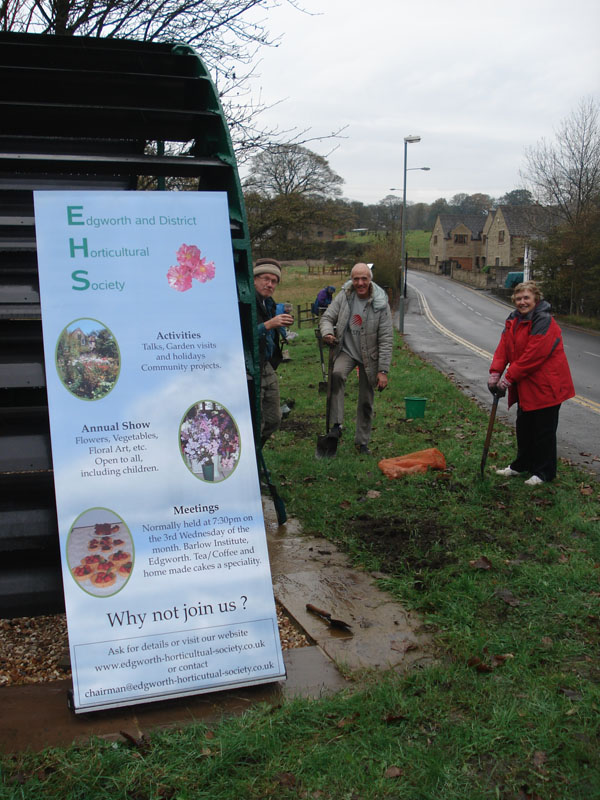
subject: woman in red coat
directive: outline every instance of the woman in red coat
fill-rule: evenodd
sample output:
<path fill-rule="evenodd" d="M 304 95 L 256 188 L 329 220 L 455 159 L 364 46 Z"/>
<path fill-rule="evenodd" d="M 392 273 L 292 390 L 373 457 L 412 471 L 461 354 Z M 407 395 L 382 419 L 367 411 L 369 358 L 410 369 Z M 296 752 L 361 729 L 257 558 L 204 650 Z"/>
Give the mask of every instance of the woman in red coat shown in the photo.
<path fill-rule="evenodd" d="M 488 387 L 492 393 L 502 396 L 508 391 L 508 406 L 518 403 L 516 429 L 518 451 L 516 457 L 507 468 L 495 470 L 499 475 L 514 476 L 527 471 L 532 475 L 525 483 L 532 486 L 551 480 L 556 476 L 557 459 L 556 446 L 556 433 L 561 403 L 574 396 L 575 392 L 563 345 L 561 329 L 550 314 L 550 305 L 544 300 L 535 282 L 527 281 L 516 286 L 512 298 L 516 308 L 506 320 L 505 327 L 491 364 Z M 508 368 L 502 377 L 508 363 Z"/>

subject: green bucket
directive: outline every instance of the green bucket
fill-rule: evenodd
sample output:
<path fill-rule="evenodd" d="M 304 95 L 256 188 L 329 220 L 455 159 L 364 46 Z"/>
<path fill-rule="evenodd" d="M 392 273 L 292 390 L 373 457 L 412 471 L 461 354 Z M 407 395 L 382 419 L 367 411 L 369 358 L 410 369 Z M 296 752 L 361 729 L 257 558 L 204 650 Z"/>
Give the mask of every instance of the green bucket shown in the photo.
<path fill-rule="evenodd" d="M 425 414 L 426 398 L 412 397 L 405 397 L 406 419 L 418 418 L 422 418 Z"/>

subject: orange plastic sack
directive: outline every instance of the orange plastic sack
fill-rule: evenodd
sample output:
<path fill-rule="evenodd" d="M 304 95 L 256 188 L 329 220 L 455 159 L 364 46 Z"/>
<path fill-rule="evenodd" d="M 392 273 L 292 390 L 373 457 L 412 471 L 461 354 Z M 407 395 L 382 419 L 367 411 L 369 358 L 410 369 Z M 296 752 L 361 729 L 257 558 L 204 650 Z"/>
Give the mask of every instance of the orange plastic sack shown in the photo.
<path fill-rule="evenodd" d="M 437 448 L 430 448 L 398 457 L 383 459 L 378 463 L 379 467 L 386 476 L 390 478 L 397 478 L 408 474 L 421 473 L 425 473 L 429 468 L 443 470 L 446 468 L 446 462 L 442 453 Z"/>

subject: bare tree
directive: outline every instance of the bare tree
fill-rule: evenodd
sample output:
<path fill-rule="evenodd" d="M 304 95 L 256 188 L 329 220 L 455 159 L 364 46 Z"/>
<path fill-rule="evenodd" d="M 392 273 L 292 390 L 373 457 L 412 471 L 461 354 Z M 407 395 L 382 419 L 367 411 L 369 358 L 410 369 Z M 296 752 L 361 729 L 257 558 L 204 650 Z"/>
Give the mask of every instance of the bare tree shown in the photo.
<path fill-rule="evenodd" d="M 287 195 L 267 196 L 254 192 L 247 192 L 245 198 L 251 239 L 254 251 L 266 255 L 277 252 L 280 257 L 290 258 L 298 243 L 313 243 L 319 248 L 324 244 L 315 239 L 315 233 L 318 229 L 345 232 L 354 224 L 355 216 L 350 206 L 342 200 L 316 197 L 298 193 Z"/>
<path fill-rule="evenodd" d="M 553 142 L 542 140 L 534 147 L 526 151 L 526 168 L 522 175 L 538 202 L 544 204 L 553 214 L 550 227 L 536 245 L 535 272 L 542 277 L 545 294 L 559 311 L 596 317 L 600 312 L 600 295 L 597 288 L 600 284 L 599 262 L 600 240 L 598 224 L 600 219 L 600 125 L 598 104 L 592 98 L 582 100 L 575 111 L 560 124 Z"/>
<path fill-rule="evenodd" d="M 293 140 L 300 143 L 338 137 L 339 130 L 321 136 L 309 135 L 307 130 L 299 131 L 261 125 L 261 114 L 270 107 L 252 95 L 250 84 L 255 75 L 258 53 L 261 48 L 278 45 L 279 38 L 268 33 L 267 12 L 285 2 L 303 12 L 298 0 L 0 0 L 0 30 L 5 31 L 131 39 L 144 41 L 186 43 L 195 48 L 211 73 L 223 104 L 238 162 L 242 163 L 253 152 L 277 142 Z"/>
<path fill-rule="evenodd" d="M 252 58 L 248 46 L 273 44 L 274 40 L 268 35 L 264 19 L 249 18 L 248 11 L 263 9 L 265 12 L 281 4 L 276 0 L 3 0 L 0 10 L 0 28 L 5 31 L 88 36 L 107 38 L 115 37 L 151 41 L 184 42 L 193 45 L 200 45 L 206 62 L 225 72 L 238 62 L 249 63 Z M 228 63 L 220 66 L 215 63 L 224 57 Z"/>
<path fill-rule="evenodd" d="M 251 158 L 250 174 L 244 182 L 244 188 L 268 197 L 295 195 L 306 195 L 311 197 L 330 198 L 340 196 L 343 179 L 332 170 L 326 158 L 315 153 L 300 145 L 294 144 L 285 144 L 269 147 Z"/>
<path fill-rule="evenodd" d="M 353 222 L 355 215 L 350 206 L 339 199 L 343 179 L 332 170 L 326 158 L 299 145 L 287 144 L 268 148 L 253 157 L 250 162 L 251 172 L 244 182 L 246 206 L 253 246 L 263 251 L 270 248 L 272 252 L 287 253 L 289 258 L 296 245 L 317 228 L 333 231 L 344 230 Z"/>
<path fill-rule="evenodd" d="M 560 124 L 552 143 L 542 139 L 534 146 L 526 150 L 526 166 L 521 175 L 538 203 L 557 208 L 562 218 L 570 225 L 576 224 L 600 199 L 600 134 L 598 104 L 593 98 L 581 100 L 576 110 Z"/>

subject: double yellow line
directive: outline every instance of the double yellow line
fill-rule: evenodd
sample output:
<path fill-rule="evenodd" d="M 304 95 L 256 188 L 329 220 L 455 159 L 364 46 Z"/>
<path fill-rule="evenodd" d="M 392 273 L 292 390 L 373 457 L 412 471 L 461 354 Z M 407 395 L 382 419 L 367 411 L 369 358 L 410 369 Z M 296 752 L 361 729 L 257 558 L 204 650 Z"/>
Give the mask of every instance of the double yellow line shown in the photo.
<path fill-rule="evenodd" d="M 452 332 L 439 322 L 433 315 L 429 307 L 426 299 L 421 291 L 412 287 L 417 294 L 424 312 L 425 316 L 431 324 L 445 336 L 460 344 L 489 362 L 492 358 L 493 354 L 475 345 Z M 576 394 L 571 400 L 583 407 L 587 408 L 600 415 L 600 403 Z"/>

